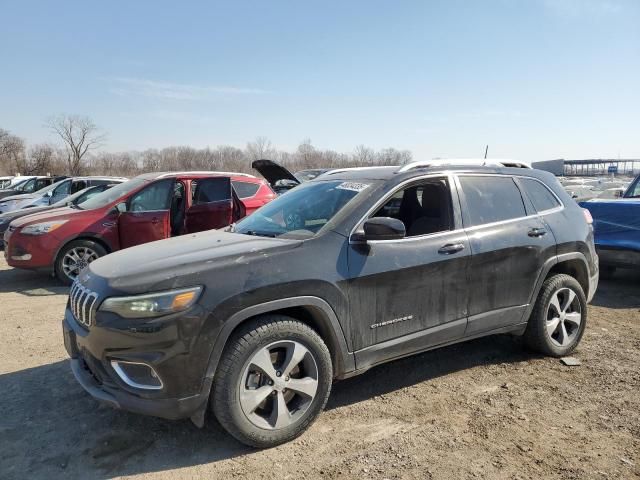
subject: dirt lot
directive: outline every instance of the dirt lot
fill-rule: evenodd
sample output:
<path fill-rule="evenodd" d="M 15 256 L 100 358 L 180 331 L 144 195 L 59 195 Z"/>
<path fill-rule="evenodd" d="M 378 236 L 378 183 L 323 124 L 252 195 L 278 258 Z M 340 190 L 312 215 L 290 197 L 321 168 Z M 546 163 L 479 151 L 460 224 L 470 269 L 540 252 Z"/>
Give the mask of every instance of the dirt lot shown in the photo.
<path fill-rule="evenodd" d="M 505 336 L 483 339 L 409 358 L 376 368 L 357 378 L 335 384 L 327 410 L 306 434 L 292 443 L 267 451 L 254 451 L 239 444 L 211 421 L 200 431 L 188 421 L 173 422 L 123 413 L 98 404 L 82 391 L 71 375 L 60 335 L 60 322 L 67 290 L 46 276 L 9 269 L 0 259 L 0 478 L 105 478 L 134 476 L 145 478 L 350 478 L 561 479 L 640 478 L 640 273 L 629 273 L 602 284 L 590 310 L 589 325 L 577 356 L 583 365 L 569 368 L 555 359 L 541 358 L 523 351 L 518 339 Z"/>

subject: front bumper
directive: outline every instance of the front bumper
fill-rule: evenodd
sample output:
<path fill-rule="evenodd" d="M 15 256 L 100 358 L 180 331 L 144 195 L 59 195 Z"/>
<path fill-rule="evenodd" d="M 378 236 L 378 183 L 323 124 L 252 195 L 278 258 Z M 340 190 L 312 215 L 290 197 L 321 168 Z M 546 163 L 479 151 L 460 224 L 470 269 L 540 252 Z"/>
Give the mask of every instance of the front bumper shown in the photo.
<path fill-rule="evenodd" d="M 186 418 L 201 418 L 207 406 L 211 384 L 201 376 L 198 388 L 185 387 L 184 377 L 177 378 L 174 371 L 182 369 L 186 378 L 191 372 L 184 371 L 184 354 L 171 355 L 179 345 L 169 343 L 166 335 L 162 336 L 163 355 L 156 355 L 151 349 L 157 350 L 160 346 L 152 333 L 146 341 L 132 342 L 137 345 L 137 349 L 122 344 L 120 335 L 143 338 L 126 331 L 121 334 L 117 329 L 94 327 L 96 331 L 87 331 L 76 322 L 68 308 L 62 323 L 65 348 L 71 359 L 71 369 L 77 381 L 93 398 L 112 407 L 136 413 L 174 420 Z M 152 364 L 151 358 L 163 357 L 159 365 L 153 363 L 153 368 L 159 371 L 165 385 L 162 390 L 154 391 L 142 390 L 126 385 L 109 365 L 109 357 L 121 358 L 120 348 L 107 348 L 109 337 L 113 343 L 112 347 L 116 345 L 126 350 L 127 360 L 137 359 Z M 195 358 L 192 367 L 193 371 L 197 370 Z M 179 390 L 186 390 L 181 395 Z"/>
<path fill-rule="evenodd" d="M 43 235 L 23 235 L 19 229 L 12 231 L 9 228 L 4 235 L 5 252 L 4 253 L 7 263 L 13 267 L 38 270 L 53 271 L 54 265 L 54 256 L 61 243 L 60 239 L 51 234 Z"/>

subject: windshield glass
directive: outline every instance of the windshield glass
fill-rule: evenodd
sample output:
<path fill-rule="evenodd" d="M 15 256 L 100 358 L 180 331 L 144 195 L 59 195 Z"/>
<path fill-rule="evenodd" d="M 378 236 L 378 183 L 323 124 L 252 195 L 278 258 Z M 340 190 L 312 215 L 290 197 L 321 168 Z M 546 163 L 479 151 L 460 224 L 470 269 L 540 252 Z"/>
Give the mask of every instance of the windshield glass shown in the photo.
<path fill-rule="evenodd" d="M 32 179 L 26 179 L 16 184 L 15 184 L 13 188 L 18 191 L 24 191 L 27 187 L 32 186 L 35 182 L 35 178 L 30 178 Z"/>
<path fill-rule="evenodd" d="M 236 224 L 232 231 L 243 234 L 273 237 L 285 236 L 291 238 L 309 238 L 313 236 L 341 210 L 348 203 L 361 192 L 369 187 L 369 183 L 337 181 L 325 181 L 308 183 L 297 187 L 264 206 L 254 213 Z"/>
<path fill-rule="evenodd" d="M 83 202 L 81 206 L 79 204 L 77 208 L 88 210 L 105 207 L 116 200 L 138 188 L 149 181 L 143 178 L 135 178 L 120 184 L 97 195 Z"/>
<path fill-rule="evenodd" d="M 22 186 L 23 184 L 27 182 L 28 179 L 24 179 L 16 182 L 11 186 L 7 186 L 7 189 L 13 189 L 18 190 L 18 187 Z"/>
<path fill-rule="evenodd" d="M 48 192 L 53 190 L 64 182 L 66 181 L 64 180 L 62 180 L 58 182 L 50 185 L 37 191 L 38 194 L 45 194 Z"/>
<path fill-rule="evenodd" d="M 640 196 L 640 175 L 635 181 L 629 188 L 625 195 L 626 198 L 639 198 Z"/>

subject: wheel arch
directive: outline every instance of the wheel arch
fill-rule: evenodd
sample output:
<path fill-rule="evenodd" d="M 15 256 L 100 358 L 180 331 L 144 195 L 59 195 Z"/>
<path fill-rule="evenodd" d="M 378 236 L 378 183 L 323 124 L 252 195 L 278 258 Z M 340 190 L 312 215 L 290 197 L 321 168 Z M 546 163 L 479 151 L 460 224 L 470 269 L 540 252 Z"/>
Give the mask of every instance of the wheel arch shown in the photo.
<path fill-rule="evenodd" d="M 112 252 L 113 250 L 110 244 L 105 240 L 101 236 L 89 234 L 84 233 L 78 236 L 66 239 L 56 251 L 53 259 L 52 270 L 55 275 L 56 272 L 56 267 L 58 259 L 59 254 L 72 242 L 85 240 L 89 241 L 93 241 L 101 246 L 106 250 L 107 254 Z"/>
<path fill-rule="evenodd" d="M 574 277 L 580 284 L 587 298 L 590 298 L 590 287 L 588 263 L 584 255 L 579 252 L 572 252 L 551 257 L 545 263 L 540 273 L 530 300 L 528 308 L 523 319 L 528 319 L 533 309 L 543 284 L 546 279 L 551 275 L 563 273 Z"/>
<path fill-rule="evenodd" d="M 355 370 L 355 362 L 353 353 L 349 352 L 343 330 L 334 311 L 326 301 L 318 297 L 310 296 L 301 296 L 275 300 L 248 307 L 232 315 L 224 324 L 214 344 L 205 376 L 205 380 L 210 384 L 215 374 L 222 353 L 229 339 L 238 328 L 255 318 L 267 314 L 282 314 L 296 319 L 306 324 L 312 328 L 320 335 L 330 351 L 334 370 L 334 377 L 340 378 Z"/>

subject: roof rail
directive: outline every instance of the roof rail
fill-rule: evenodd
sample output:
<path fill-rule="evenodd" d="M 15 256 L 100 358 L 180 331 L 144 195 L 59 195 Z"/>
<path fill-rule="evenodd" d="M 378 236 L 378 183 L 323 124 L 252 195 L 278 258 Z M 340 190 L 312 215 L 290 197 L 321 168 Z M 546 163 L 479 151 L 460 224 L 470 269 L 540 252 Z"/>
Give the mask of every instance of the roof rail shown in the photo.
<path fill-rule="evenodd" d="M 353 167 L 349 167 L 332 169 L 318 176 L 330 175 L 334 175 L 333 174 L 346 172 L 353 171 L 365 170 L 376 169 L 388 168 L 392 168 L 395 166 L 385 165 L 381 166 L 375 166 Z"/>
<path fill-rule="evenodd" d="M 198 175 L 203 174 L 222 175 L 243 176 L 241 177 L 258 178 L 253 175 L 245 173 L 238 172 L 220 171 L 176 171 L 172 172 L 165 172 L 159 173 L 159 178 L 168 177 L 174 175 L 188 175 L 193 174 Z"/>
<path fill-rule="evenodd" d="M 477 159 L 472 158 L 468 159 L 440 159 L 415 161 L 404 165 L 398 170 L 398 174 L 419 168 L 425 168 L 441 166 L 475 166 L 498 167 L 532 168 L 530 166 L 522 162 L 510 160 L 482 159 Z"/>

